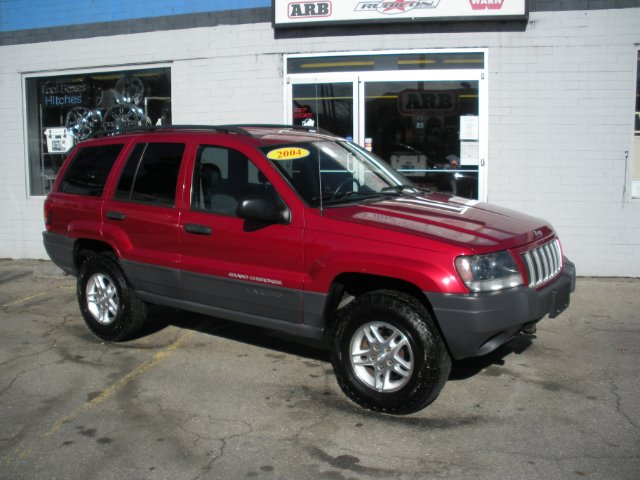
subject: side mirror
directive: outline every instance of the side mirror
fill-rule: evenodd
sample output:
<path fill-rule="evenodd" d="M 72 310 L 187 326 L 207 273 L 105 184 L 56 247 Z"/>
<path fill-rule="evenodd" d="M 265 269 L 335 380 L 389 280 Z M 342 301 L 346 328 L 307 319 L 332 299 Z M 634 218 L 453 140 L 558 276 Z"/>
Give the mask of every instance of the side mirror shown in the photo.
<path fill-rule="evenodd" d="M 241 200 L 236 212 L 237 216 L 246 220 L 268 224 L 288 224 L 290 221 L 290 212 L 282 203 L 275 200 L 271 196 L 261 195 L 259 196 L 246 197 Z"/>

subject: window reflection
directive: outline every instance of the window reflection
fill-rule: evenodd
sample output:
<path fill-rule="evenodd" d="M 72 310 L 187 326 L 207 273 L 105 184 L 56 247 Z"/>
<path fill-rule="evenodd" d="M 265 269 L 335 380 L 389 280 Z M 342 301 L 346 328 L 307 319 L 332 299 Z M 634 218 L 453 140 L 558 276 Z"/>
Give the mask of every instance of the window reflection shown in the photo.
<path fill-rule="evenodd" d="M 388 162 L 391 166 L 420 186 L 433 190 L 470 198 L 478 198 L 478 118 L 479 113 L 478 98 L 478 82 L 456 82 L 452 81 L 432 82 L 366 82 L 365 87 L 365 146 Z"/>

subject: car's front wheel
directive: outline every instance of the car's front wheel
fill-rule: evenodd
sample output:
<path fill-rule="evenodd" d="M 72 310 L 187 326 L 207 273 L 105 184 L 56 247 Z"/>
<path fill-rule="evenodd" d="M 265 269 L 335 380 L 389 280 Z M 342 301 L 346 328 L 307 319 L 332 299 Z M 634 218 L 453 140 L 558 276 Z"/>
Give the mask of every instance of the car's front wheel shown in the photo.
<path fill-rule="evenodd" d="M 366 408 L 393 414 L 407 414 L 420 410 L 435 400 L 448 378 L 451 368 L 451 360 L 440 334 L 427 309 L 413 297 L 400 292 L 381 290 L 362 295 L 339 311 L 332 334 L 332 364 L 338 383 L 347 396 Z"/>
<path fill-rule="evenodd" d="M 77 295 L 82 315 L 89 329 L 100 339 L 111 342 L 115 342 L 127 340 L 137 333 L 143 324 L 146 316 L 146 304 L 137 297 L 115 260 L 105 255 L 92 255 L 83 262 L 80 268 L 77 283 Z"/>

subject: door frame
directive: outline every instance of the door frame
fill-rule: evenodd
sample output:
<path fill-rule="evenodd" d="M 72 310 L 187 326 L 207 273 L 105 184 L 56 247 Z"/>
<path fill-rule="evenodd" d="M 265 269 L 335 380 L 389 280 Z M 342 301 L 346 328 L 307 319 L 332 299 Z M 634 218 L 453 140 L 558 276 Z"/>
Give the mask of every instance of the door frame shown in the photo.
<path fill-rule="evenodd" d="M 478 81 L 479 136 L 478 145 L 479 149 L 478 168 L 478 199 L 485 202 L 488 197 L 487 187 L 488 181 L 488 49 L 444 49 L 442 50 L 411 50 L 376 52 L 348 52 L 313 54 L 300 54 L 284 55 L 283 59 L 285 72 L 284 93 L 285 104 L 283 114 L 286 123 L 290 123 L 293 115 L 293 85 L 323 83 L 353 83 L 353 142 L 364 148 L 365 136 L 365 100 L 364 90 L 366 82 L 395 81 Z M 429 54 L 432 53 L 483 53 L 484 64 L 482 69 L 403 70 L 306 73 L 289 74 L 286 70 L 288 58 L 307 58 L 351 56 L 355 55 L 364 56 L 368 55 L 375 56 L 398 54 Z"/>
<path fill-rule="evenodd" d="M 314 74 L 298 74 L 286 76 L 284 99 L 285 98 L 284 112 L 285 124 L 291 123 L 293 112 L 293 85 L 310 85 L 326 83 L 335 83 L 352 84 L 353 104 L 353 122 L 352 129 L 354 137 L 353 139 L 354 143 L 360 144 L 358 136 L 359 134 L 360 117 L 361 113 L 359 109 L 360 102 L 357 74 L 355 80 L 353 73 L 342 74 L 338 73 L 318 73 Z M 317 125 L 318 128 L 322 128 L 322 125 Z"/>

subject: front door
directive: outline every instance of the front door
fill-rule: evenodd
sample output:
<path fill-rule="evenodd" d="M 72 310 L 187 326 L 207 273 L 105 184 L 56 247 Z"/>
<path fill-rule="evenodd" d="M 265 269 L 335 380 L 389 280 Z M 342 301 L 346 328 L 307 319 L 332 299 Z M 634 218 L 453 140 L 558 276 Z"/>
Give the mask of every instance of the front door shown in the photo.
<path fill-rule="evenodd" d="M 219 142 L 215 144 L 201 144 L 197 146 L 191 192 L 190 208 L 184 210 L 180 221 L 181 287 L 184 300 L 211 308 L 210 313 L 220 312 L 230 318 L 231 313 L 241 312 L 244 316 L 237 319 L 247 321 L 252 316 L 283 322 L 302 323 L 303 255 L 303 219 L 300 212 L 295 212 L 289 225 L 263 225 L 253 228 L 235 214 L 238 204 L 244 196 L 267 195 L 280 199 L 267 175 L 261 173 L 249 156 L 251 152 L 244 152 Z"/>

